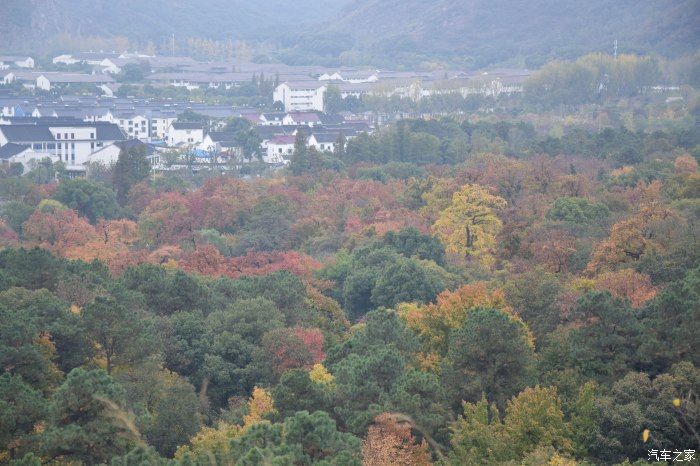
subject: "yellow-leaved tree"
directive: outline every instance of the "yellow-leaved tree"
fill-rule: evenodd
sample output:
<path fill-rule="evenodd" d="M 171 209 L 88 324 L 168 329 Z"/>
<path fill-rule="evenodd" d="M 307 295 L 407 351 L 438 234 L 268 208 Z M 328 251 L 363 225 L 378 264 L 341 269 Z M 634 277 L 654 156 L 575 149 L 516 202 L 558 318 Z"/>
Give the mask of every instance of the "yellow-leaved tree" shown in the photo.
<path fill-rule="evenodd" d="M 497 211 L 506 207 L 507 203 L 503 198 L 490 194 L 484 187 L 474 184 L 467 184 L 454 194 L 451 204 L 442 212 L 433 226 L 433 231 L 443 244 L 448 252 L 475 258 L 487 266 L 492 265 L 496 239 L 496 235 L 501 231 L 502 223 L 496 214 Z"/>
<path fill-rule="evenodd" d="M 210 427 L 203 427 L 190 441 L 189 445 L 180 446 L 175 453 L 175 458 L 180 459 L 186 456 L 195 455 L 202 453 L 218 452 L 220 454 L 227 452 L 230 440 L 239 437 L 245 433 L 247 429 L 263 420 L 264 416 L 274 411 L 274 403 L 270 394 L 264 389 L 255 387 L 249 400 L 247 408 L 248 413 L 243 417 L 243 425 L 234 425 L 223 421 L 218 424 L 216 428 Z"/>
<path fill-rule="evenodd" d="M 506 312 L 515 319 L 519 319 L 508 304 L 503 291 L 498 289 L 490 289 L 486 282 L 475 282 L 461 287 L 453 291 L 446 290 L 438 295 L 436 302 L 423 305 L 412 303 L 403 303 L 398 306 L 397 310 L 409 327 L 415 331 L 422 339 L 428 353 L 418 356 L 425 370 L 434 367 L 441 358 L 447 353 L 449 336 L 450 332 L 462 326 L 467 318 L 469 311 L 478 307 L 494 308 Z"/>

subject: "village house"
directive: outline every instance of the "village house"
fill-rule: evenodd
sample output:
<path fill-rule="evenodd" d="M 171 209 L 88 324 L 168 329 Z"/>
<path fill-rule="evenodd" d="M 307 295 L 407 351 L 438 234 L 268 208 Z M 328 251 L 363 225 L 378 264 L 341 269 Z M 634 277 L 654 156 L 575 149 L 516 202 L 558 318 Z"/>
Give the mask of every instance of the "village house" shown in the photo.
<path fill-rule="evenodd" d="M 335 151 L 335 146 L 340 136 L 339 134 L 333 133 L 313 133 L 308 139 L 307 143 L 309 147 L 313 147 L 317 150 L 322 152 L 326 151 L 333 152 Z"/>
<path fill-rule="evenodd" d="M 285 112 L 302 111 L 324 111 L 324 96 L 327 89 L 327 84 L 317 81 L 300 81 L 298 82 L 285 82 L 276 87 L 273 94 L 273 101 L 283 103 Z"/>
<path fill-rule="evenodd" d="M 285 160 L 289 160 L 294 151 L 294 147 L 296 136 L 292 135 L 278 135 L 266 142 L 266 161 L 274 160 L 277 162 L 267 162 L 270 163 L 280 163 Z"/>
<path fill-rule="evenodd" d="M 258 124 L 264 126 L 280 126 L 284 124 L 283 122 L 286 114 L 281 112 L 277 112 L 273 113 L 264 113 L 260 115 Z"/>
<path fill-rule="evenodd" d="M 11 68 L 35 68 L 35 63 L 33 58 L 25 56 L 0 56 L 0 70 L 3 70 Z"/>
<path fill-rule="evenodd" d="M 142 150 L 147 158 L 151 159 L 154 157 L 155 153 L 154 147 L 137 139 L 129 139 L 124 141 L 119 141 L 104 147 L 92 154 L 89 159 L 89 163 L 98 163 L 107 166 L 109 166 L 117 162 L 119 155 L 122 151 L 137 150 Z"/>
<path fill-rule="evenodd" d="M 282 120 L 282 125 L 301 125 L 312 126 L 317 125 L 321 123 L 321 119 L 318 113 L 311 112 L 291 112 L 286 114 Z"/>
<path fill-rule="evenodd" d="M 204 126 L 200 123 L 173 122 L 170 126 L 167 133 L 167 143 L 171 146 L 179 146 L 183 145 L 188 146 L 192 146 L 200 144 L 204 141 Z"/>

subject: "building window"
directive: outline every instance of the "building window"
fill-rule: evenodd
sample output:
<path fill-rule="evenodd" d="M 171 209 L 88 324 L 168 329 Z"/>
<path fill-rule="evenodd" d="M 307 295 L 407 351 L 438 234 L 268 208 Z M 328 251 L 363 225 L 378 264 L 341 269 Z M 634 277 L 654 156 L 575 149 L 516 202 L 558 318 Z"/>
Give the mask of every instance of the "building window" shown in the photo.
<path fill-rule="evenodd" d="M 95 137 L 95 133 L 90 133 L 90 139 L 94 139 Z"/>
<path fill-rule="evenodd" d="M 57 139 L 61 139 L 61 134 L 59 133 L 57 133 Z"/>
<path fill-rule="evenodd" d="M 75 139 L 75 133 L 71 133 L 71 139 Z"/>

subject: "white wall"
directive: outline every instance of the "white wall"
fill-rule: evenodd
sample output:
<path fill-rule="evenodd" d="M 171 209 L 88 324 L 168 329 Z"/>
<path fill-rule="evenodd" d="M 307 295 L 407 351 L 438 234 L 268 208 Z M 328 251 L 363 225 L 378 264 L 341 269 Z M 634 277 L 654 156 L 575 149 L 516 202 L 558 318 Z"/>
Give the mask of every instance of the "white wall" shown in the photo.
<path fill-rule="evenodd" d="M 180 130 L 176 129 L 171 125 L 168 130 L 167 141 L 168 145 L 177 145 L 181 144 L 192 145 L 200 144 L 204 139 L 203 129 L 183 130 L 185 129 Z"/>
<path fill-rule="evenodd" d="M 326 89 L 325 84 L 316 88 L 311 85 L 304 87 L 298 87 L 291 88 L 287 83 L 283 83 L 276 88 L 273 94 L 273 100 L 276 102 L 283 102 L 286 112 L 295 111 L 308 111 L 313 110 L 320 111 L 324 111 L 324 96 Z"/>

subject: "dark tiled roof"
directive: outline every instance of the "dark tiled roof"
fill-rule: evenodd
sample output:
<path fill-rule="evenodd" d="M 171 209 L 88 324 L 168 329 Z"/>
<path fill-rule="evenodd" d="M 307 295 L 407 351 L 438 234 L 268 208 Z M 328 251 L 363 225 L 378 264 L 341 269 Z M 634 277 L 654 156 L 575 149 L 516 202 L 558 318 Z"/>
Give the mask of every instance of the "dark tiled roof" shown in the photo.
<path fill-rule="evenodd" d="M 0 132 L 2 132 L 9 142 L 33 142 L 54 141 L 54 138 L 47 125 L 2 125 L 0 128 Z"/>
<path fill-rule="evenodd" d="M 292 135 L 278 135 L 271 141 L 270 142 L 271 144 L 282 145 L 290 145 L 295 143 L 296 137 Z"/>
<path fill-rule="evenodd" d="M 116 146 L 127 151 L 134 149 L 138 149 L 143 148 L 147 155 L 152 155 L 155 150 L 153 146 L 146 144 L 141 141 L 137 139 L 131 139 L 115 143 Z"/>
<path fill-rule="evenodd" d="M 314 133 L 313 135 L 317 142 L 320 143 L 336 143 L 339 138 L 340 134 L 338 133 Z"/>
<path fill-rule="evenodd" d="M 323 114 L 319 115 L 320 120 L 323 125 L 335 125 L 343 123 L 344 121 L 343 117 L 341 115 L 333 114 Z"/>
<path fill-rule="evenodd" d="M 28 145 L 24 145 L 9 143 L 0 148 L 0 159 L 7 159 L 24 151 L 30 147 Z"/>
<path fill-rule="evenodd" d="M 125 136 L 121 129 L 115 124 L 104 122 L 97 122 L 90 124 L 85 125 L 87 126 L 94 126 L 97 132 L 96 137 L 98 140 L 109 141 L 117 141 L 124 140 Z"/>
<path fill-rule="evenodd" d="M 202 130 L 204 126 L 200 123 L 174 122 L 176 123 L 172 123 L 173 128 L 177 130 Z"/>
<path fill-rule="evenodd" d="M 214 142 L 236 142 L 236 133 L 232 132 L 212 132 L 208 134 Z"/>

